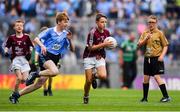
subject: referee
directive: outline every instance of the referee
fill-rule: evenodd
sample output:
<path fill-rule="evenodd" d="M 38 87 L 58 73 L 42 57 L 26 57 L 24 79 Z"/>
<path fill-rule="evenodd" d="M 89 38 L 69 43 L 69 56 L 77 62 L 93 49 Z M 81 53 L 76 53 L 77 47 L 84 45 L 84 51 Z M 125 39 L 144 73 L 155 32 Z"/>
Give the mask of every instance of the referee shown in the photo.
<path fill-rule="evenodd" d="M 162 32 L 157 27 L 157 17 L 153 15 L 150 15 L 147 20 L 148 28 L 142 34 L 138 42 L 138 47 L 145 46 L 146 50 L 145 49 L 144 67 L 144 72 L 143 91 L 143 97 L 141 100 L 141 102 L 148 102 L 147 97 L 148 99 L 149 84 L 150 76 L 153 76 L 158 84 L 163 96 L 160 102 L 168 102 L 171 100 L 167 92 L 166 87 L 164 82 L 161 78 L 161 77 L 159 76 L 164 74 L 164 64 L 163 59 L 166 53 L 168 48 L 168 44 L 169 44 L 166 38 Z"/>

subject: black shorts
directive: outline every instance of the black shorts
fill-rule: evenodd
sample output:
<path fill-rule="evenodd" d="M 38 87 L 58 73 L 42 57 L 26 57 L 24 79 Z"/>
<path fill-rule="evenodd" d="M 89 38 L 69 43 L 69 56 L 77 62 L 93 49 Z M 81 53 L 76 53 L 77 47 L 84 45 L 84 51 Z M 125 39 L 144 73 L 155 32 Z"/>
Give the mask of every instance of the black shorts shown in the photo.
<path fill-rule="evenodd" d="M 159 74 L 164 74 L 164 62 L 158 61 L 158 57 L 149 57 L 151 58 L 145 57 L 144 60 L 144 74 L 151 76 L 153 76 Z"/>
<path fill-rule="evenodd" d="M 47 54 L 45 55 L 40 54 L 39 57 L 39 64 L 40 70 L 45 70 L 44 66 L 43 65 L 46 61 L 51 60 L 55 63 L 56 66 L 59 61 L 59 59 L 62 57 L 59 55 L 55 55 L 51 53 L 47 52 Z"/>

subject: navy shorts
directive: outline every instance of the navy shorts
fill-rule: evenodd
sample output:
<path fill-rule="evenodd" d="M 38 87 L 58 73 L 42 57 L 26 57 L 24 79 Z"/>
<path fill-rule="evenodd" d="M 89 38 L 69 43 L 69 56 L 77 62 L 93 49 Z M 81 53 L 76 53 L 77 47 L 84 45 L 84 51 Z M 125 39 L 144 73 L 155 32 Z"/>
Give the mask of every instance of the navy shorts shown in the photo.
<path fill-rule="evenodd" d="M 43 65 L 46 61 L 51 60 L 55 63 L 56 66 L 59 61 L 59 59 L 62 57 L 59 55 L 55 55 L 51 53 L 47 52 L 47 54 L 45 55 L 40 54 L 39 57 L 39 64 L 40 70 L 45 70 L 44 66 Z"/>
<path fill-rule="evenodd" d="M 145 57 L 144 60 L 144 74 L 146 75 L 153 76 L 159 74 L 164 74 L 164 62 L 158 61 L 158 57 Z"/>

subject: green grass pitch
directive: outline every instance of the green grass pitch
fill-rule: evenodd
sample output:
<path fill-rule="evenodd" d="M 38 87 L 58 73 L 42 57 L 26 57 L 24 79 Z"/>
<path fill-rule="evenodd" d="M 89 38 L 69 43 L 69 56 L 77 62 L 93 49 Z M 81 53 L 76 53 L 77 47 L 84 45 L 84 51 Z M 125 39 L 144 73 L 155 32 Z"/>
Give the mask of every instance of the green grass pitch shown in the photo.
<path fill-rule="evenodd" d="M 138 101 L 141 99 L 142 94 L 142 90 L 128 90 L 124 91 L 119 89 L 98 89 L 94 90 L 92 89 L 90 93 L 90 101 L 87 105 L 82 103 L 83 90 L 53 90 L 54 96 L 43 96 L 42 89 L 36 91 L 30 94 L 21 97 L 18 104 L 11 104 L 8 99 L 9 95 L 11 94 L 11 90 L 2 90 L 1 88 L 0 93 L 0 111 L 180 111 L 180 91 L 169 91 L 169 95 L 171 96 L 172 100 L 171 102 L 165 103 L 160 103 L 159 100 L 160 100 L 162 96 L 160 91 L 158 90 L 151 90 L 149 93 L 149 102 L 147 103 L 142 103 Z"/>

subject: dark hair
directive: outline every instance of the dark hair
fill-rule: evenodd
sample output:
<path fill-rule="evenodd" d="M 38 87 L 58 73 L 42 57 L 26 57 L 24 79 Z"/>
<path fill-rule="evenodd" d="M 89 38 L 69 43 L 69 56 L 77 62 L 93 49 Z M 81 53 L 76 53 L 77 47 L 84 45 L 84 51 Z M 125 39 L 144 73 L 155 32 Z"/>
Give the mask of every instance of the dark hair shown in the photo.
<path fill-rule="evenodd" d="M 107 19 L 107 18 L 104 14 L 100 13 L 99 12 L 96 16 L 96 21 L 99 21 L 101 17 L 103 17 Z"/>

